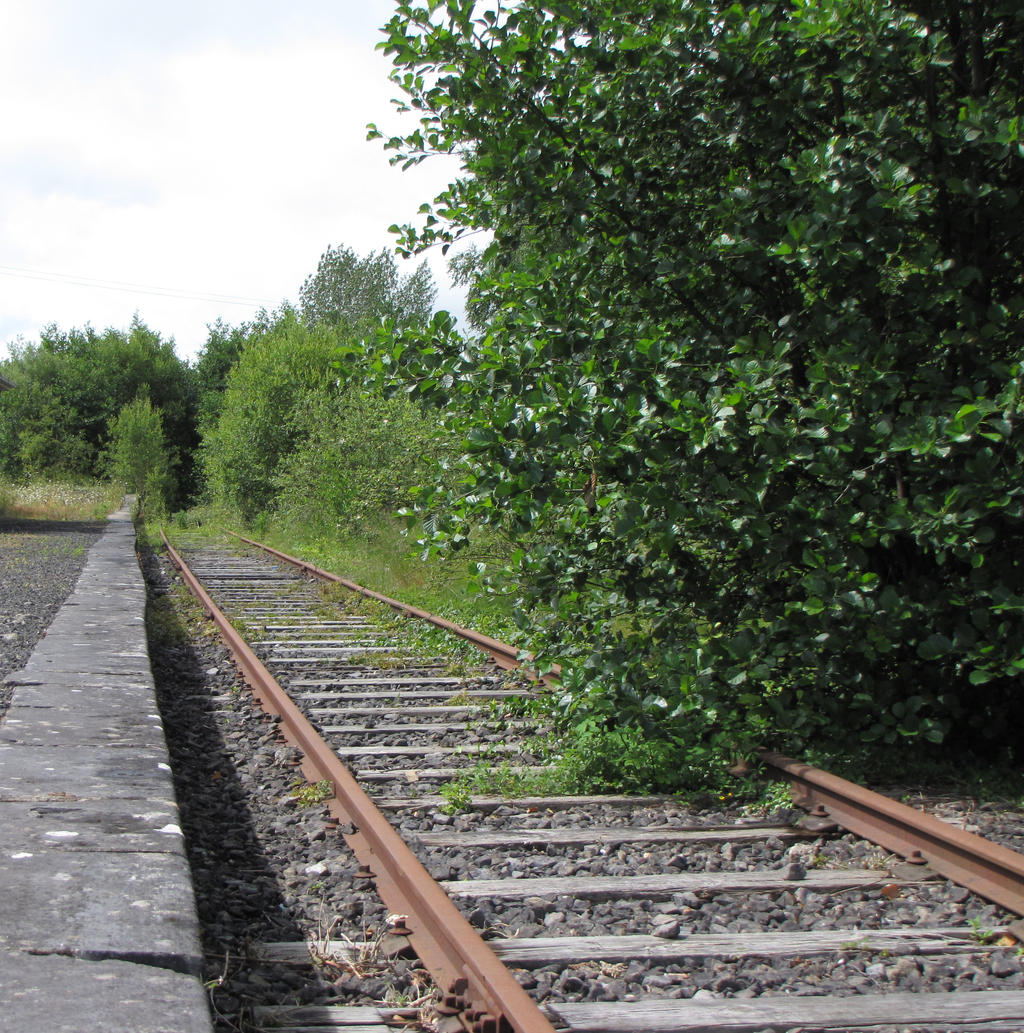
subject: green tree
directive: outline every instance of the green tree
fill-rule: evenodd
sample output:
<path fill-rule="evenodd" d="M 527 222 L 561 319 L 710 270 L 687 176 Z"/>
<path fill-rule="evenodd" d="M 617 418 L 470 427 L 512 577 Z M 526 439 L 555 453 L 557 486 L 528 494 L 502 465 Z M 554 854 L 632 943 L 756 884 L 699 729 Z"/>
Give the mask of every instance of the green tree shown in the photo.
<path fill-rule="evenodd" d="M 124 406 L 118 415 L 111 420 L 109 430 L 110 443 L 107 452 L 107 460 L 111 477 L 123 483 L 127 491 L 136 495 L 139 512 L 150 515 L 165 512 L 172 481 L 172 472 L 164 433 L 161 413 L 153 407 L 148 398 L 140 397 Z"/>
<path fill-rule="evenodd" d="M 253 329 L 247 323 L 233 328 L 219 319 L 208 328 L 208 337 L 192 370 L 198 406 L 198 421 L 201 426 L 209 426 L 217 421 L 230 370 L 238 360 Z"/>
<path fill-rule="evenodd" d="M 309 526 L 359 528 L 361 524 L 372 527 L 379 514 L 391 514 L 412 504 L 415 490 L 429 477 L 433 465 L 446 457 L 448 450 L 433 412 L 403 396 L 389 397 L 354 382 L 340 390 L 310 393 L 295 417 L 299 438 L 289 460 L 276 476 L 275 510 L 290 521 L 300 520 Z"/>
<path fill-rule="evenodd" d="M 410 275 L 402 276 L 392 255 L 383 250 L 361 257 L 345 246 L 330 247 L 320 258 L 316 272 L 307 278 L 300 291 L 300 310 L 303 321 L 310 326 L 323 323 L 329 326 L 343 326 L 349 331 L 372 328 L 384 321 L 425 322 L 432 314 L 436 291 L 427 263 L 423 262 Z"/>
<path fill-rule="evenodd" d="M 110 424 L 126 404 L 145 394 L 161 412 L 168 447 L 179 473 L 180 493 L 188 496 L 194 488 L 192 455 L 197 445 L 195 389 L 187 365 L 175 355 L 173 341 L 165 341 L 136 317 L 127 332 L 109 328 L 100 334 L 88 327 L 63 331 L 53 325 L 44 330 L 37 344 L 17 343 L 3 369 L 18 380 L 19 390 L 6 392 L 0 402 L 0 439 L 8 443 L 1 461 L 7 474 L 58 473 L 92 477 L 106 473 L 103 452 Z"/>
<path fill-rule="evenodd" d="M 201 450 L 204 471 L 212 498 L 238 511 L 247 521 L 271 507 L 276 493 L 276 480 L 281 468 L 301 440 L 301 418 L 311 396 L 330 391 L 339 374 L 334 369 L 339 343 L 338 335 L 324 325 L 308 328 L 293 309 L 286 307 L 267 324 L 267 328 L 250 335 L 235 365 L 229 370 L 216 424 L 207 428 Z"/>
<path fill-rule="evenodd" d="M 708 741 L 743 745 L 765 735 L 798 746 L 807 736 L 995 740 L 1019 750 L 1015 731 L 1024 715 L 1024 561 L 1016 545 L 1024 520 L 1020 402 L 1024 279 L 1018 211 L 1024 179 L 1020 123 L 1024 9 L 1008 0 L 808 0 L 738 4 L 692 0 L 570 1 L 479 12 L 470 0 L 399 5 L 385 42 L 419 128 L 387 142 L 403 164 L 437 153 L 459 153 L 466 170 L 401 237 L 408 253 L 482 230 L 492 234 L 473 292 L 491 320 L 480 341 L 462 341 L 443 316 L 386 357 L 394 378 L 442 406 L 463 440 L 468 474 L 460 488 L 427 502 L 450 516 L 450 542 L 481 521 L 513 532 L 524 545 L 511 578 L 524 585 L 524 622 L 533 644 L 569 664 L 565 703 L 582 724 L 631 721 L 680 744 L 682 757 L 697 757 Z"/>
<path fill-rule="evenodd" d="M 299 310 L 287 305 L 235 331 L 216 324 L 197 366 L 204 416 L 203 466 L 211 499 L 237 511 L 247 522 L 276 511 L 332 527 L 342 521 L 351 526 L 361 518 L 408 502 L 412 477 L 418 477 L 429 453 L 442 451 L 437 439 L 438 420 L 425 418 L 422 405 L 383 397 L 379 389 L 361 387 L 376 357 L 374 335 L 380 329 L 389 340 L 390 327 L 420 325 L 430 317 L 436 290 L 425 262 L 403 278 L 393 257 L 383 251 L 362 257 L 340 245 L 323 253 L 316 272 L 303 283 Z"/>

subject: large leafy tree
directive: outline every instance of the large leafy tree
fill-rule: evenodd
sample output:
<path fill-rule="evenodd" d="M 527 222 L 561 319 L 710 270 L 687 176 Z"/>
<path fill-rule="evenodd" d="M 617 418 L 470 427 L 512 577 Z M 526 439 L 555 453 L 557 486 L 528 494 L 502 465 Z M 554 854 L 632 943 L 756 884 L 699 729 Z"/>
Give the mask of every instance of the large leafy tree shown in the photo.
<path fill-rule="evenodd" d="M 460 491 L 427 501 L 450 518 L 449 541 L 479 522 L 498 524 L 523 542 L 518 569 L 531 643 L 569 662 L 566 703 L 584 721 L 634 721 L 681 744 L 692 758 L 709 738 L 743 743 L 763 734 L 883 737 L 1004 734 L 1024 716 L 1018 678 L 1024 666 L 1024 523 L 1020 400 L 1024 291 L 1019 210 L 1024 173 L 1020 127 L 1024 10 L 1009 0 L 791 0 L 743 4 L 696 0 L 532 0 L 483 12 L 470 0 L 399 5 L 384 43 L 419 128 L 387 142 L 402 163 L 458 152 L 467 170 L 402 237 L 410 253 L 481 229 L 491 235 L 473 290 L 491 321 L 479 340 L 461 341 L 443 317 L 389 356 L 395 376 L 447 408 L 464 438 L 468 472 Z"/>
<path fill-rule="evenodd" d="M 311 330 L 300 319 L 296 310 L 287 307 L 267 320 L 267 325 L 250 333 L 236 361 L 225 375 L 225 387 L 218 403 L 217 421 L 205 426 L 201 454 L 210 496 L 250 519 L 271 506 L 275 495 L 275 477 L 301 439 L 301 416 L 311 396 L 330 391 L 338 376 L 333 368 L 339 343 L 337 335 L 321 324 Z"/>
<path fill-rule="evenodd" d="M 207 339 L 192 369 L 192 376 L 198 401 L 198 423 L 203 427 L 213 425 L 219 414 L 229 372 L 238 360 L 253 329 L 246 323 L 233 327 L 218 319 L 209 326 Z"/>
<path fill-rule="evenodd" d="M 314 272 L 303 284 L 297 309 L 287 305 L 236 330 L 215 324 L 195 372 L 201 386 L 204 439 L 201 454 L 210 498 L 251 522 L 274 515 L 334 533 L 343 523 L 349 530 L 365 519 L 408 502 L 412 483 L 420 477 L 427 453 L 442 451 L 436 440 L 437 420 L 418 404 L 362 387 L 375 352 L 371 342 L 377 328 L 419 326 L 429 321 L 436 292 L 426 262 L 404 276 L 393 256 L 383 251 L 361 256 L 343 245 L 327 249 Z"/>

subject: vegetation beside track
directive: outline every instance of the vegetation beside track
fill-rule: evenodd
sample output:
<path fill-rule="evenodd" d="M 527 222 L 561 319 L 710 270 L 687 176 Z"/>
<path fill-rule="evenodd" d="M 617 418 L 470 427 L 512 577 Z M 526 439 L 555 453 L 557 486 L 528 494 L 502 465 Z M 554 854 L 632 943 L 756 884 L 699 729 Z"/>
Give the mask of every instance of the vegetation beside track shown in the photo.
<path fill-rule="evenodd" d="M 485 718 L 497 731 L 506 720 L 533 719 L 545 730 L 531 739 L 531 750 L 546 761 L 548 770 L 531 774 L 487 759 L 441 788 L 452 813 L 463 808 L 472 795 L 543 796 L 570 794 L 674 792 L 702 804 L 728 801 L 756 811 L 787 805 L 788 791 L 782 782 L 766 780 L 756 764 L 731 768 L 712 755 L 666 775 L 666 768 L 679 757 L 665 758 L 665 744 L 627 727 L 593 732 L 576 728 L 564 719 L 557 689 L 546 689 L 525 685 L 521 697 L 492 704 Z M 903 794 L 955 792 L 985 800 L 1024 801 L 1024 774 L 992 757 L 965 758 L 934 751 L 913 750 L 903 745 L 856 745 L 844 751 L 808 749 L 805 758 L 847 778 Z M 424 655 L 450 657 L 450 674 L 462 673 L 481 656 L 474 646 L 430 625 L 396 615 L 389 607 L 355 594 L 335 583 L 321 586 L 325 603 L 369 616 Z M 349 543 L 350 553 L 326 548 L 320 556 L 310 542 L 297 542 L 283 527 L 269 544 L 362 583 L 376 586 L 365 545 Z M 384 593 L 429 609 L 426 596 L 416 589 L 424 571 L 410 581 L 390 573 Z M 471 594 L 446 592 L 448 618 L 467 627 L 480 617 Z M 170 532 L 224 543 L 227 527 L 205 513 L 201 526 L 196 512 L 187 531 L 173 527 Z M 488 633 L 500 638 L 509 627 L 508 617 L 494 614 Z M 435 566 L 441 561 L 404 556 L 404 561 L 418 568 Z M 395 552 L 386 548 L 381 559 L 393 558 Z M 358 576 L 352 570 L 364 564 Z"/>
<path fill-rule="evenodd" d="M 197 384 L 187 364 L 175 354 L 173 345 L 136 318 L 128 331 L 60 330 L 55 325 L 47 328 L 36 343 L 17 342 L 10 346 L 11 357 L 0 363 L 0 370 L 16 387 L 0 394 L 0 477 L 75 480 L 108 477 L 117 466 L 117 423 L 126 410 L 149 404 L 160 426 L 158 465 L 165 465 L 168 473 L 152 501 L 178 506 L 196 490 L 194 455 L 197 440 Z M 130 417 L 123 423 L 122 434 L 137 428 L 139 419 Z M 145 477 L 140 484 L 130 484 L 130 490 L 142 496 L 146 488 Z M 116 479 L 125 472 L 123 463 Z"/>
<path fill-rule="evenodd" d="M 108 481 L 84 480 L 54 480 L 39 478 L 12 480 L 0 478 L 0 517 L 54 520 L 101 520 L 118 508 L 125 490 L 121 484 Z"/>

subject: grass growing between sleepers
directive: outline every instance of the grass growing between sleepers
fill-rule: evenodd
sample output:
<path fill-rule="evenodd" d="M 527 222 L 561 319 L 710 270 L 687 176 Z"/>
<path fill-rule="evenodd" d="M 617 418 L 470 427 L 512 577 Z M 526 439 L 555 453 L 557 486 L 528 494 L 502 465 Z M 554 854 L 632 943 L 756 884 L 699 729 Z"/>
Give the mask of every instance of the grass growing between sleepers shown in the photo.
<path fill-rule="evenodd" d="M 494 559 L 505 547 L 501 542 L 482 543 L 448 557 L 423 557 L 416 545 L 417 531 L 406 531 L 404 523 L 383 513 L 362 522 L 357 529 L 262 516 L 246 527 L 238 516 L 208 505 L 173 515 L 165 527 L 173 544 L 176 537 L 207 537 L 212 541 L 231 541 L 226 532 L 233 531 L 303 559 L 333 573 L 385 595 L 504 641 L 511 641 L 516 632 L 509 599 L 479 592 L 475 580 L 476 564 Z"/>

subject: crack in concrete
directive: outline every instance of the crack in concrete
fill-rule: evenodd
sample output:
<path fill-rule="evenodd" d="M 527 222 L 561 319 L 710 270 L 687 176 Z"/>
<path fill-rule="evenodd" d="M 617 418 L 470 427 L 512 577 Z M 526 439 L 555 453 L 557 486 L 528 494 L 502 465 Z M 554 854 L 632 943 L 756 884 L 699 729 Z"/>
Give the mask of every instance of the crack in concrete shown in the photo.
<path fill-rule="evenodd" d="M 196 976 L 200 975 L 202 970 L 202 958 L 197 956 L 189 956 L 166 953 L 148 953 L 136 951 L 127 951 L 95 949 L 83 949 L 67 947 L 43 948 L 24 948 L 18 948 L 19 953 L 40 957 L 53 956 L 66 957 L 83 961 L 118 961 L 172 971 L 180 974 Z"/>

